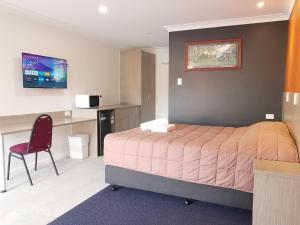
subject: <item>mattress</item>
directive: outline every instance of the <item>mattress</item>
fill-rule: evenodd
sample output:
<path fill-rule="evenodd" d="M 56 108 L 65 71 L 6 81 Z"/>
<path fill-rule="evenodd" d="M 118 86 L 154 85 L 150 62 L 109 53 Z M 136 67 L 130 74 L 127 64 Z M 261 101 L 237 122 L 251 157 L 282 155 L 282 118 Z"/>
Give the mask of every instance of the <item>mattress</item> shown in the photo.
<path fill-rule="evenodd" d="M 122 132 L 110 134 L 105 137 L 104 148 L 104 160 L 106 165 L 114 166 L 165 177 L 191 182 L 229 188 L 247 192 L 253 192 L 253 163 L 255 159 L 280 161 L 289 162 L 299 162 L 297 149 L 286 125 L 280 122 L 262 122 L 246 127 L 238 127 L 240 128 L 177 124 L 174 131 L 167 133 L 144 132 L 137 128 Z"/>

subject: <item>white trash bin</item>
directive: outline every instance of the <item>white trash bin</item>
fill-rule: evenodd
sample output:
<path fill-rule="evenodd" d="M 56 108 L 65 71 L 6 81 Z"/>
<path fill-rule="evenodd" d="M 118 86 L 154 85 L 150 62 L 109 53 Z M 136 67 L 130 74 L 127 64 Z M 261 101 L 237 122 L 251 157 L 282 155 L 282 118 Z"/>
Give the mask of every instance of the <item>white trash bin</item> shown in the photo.
<path fill-rule="evenodd" d="M 70 157 L 70 158 L 77 159 L 83 159 L 88 157 L 89 143 L 89 135 L 83 134 L 79 134 L 77 135 L 70 136 L 68 137 L 69 141 Z"/>

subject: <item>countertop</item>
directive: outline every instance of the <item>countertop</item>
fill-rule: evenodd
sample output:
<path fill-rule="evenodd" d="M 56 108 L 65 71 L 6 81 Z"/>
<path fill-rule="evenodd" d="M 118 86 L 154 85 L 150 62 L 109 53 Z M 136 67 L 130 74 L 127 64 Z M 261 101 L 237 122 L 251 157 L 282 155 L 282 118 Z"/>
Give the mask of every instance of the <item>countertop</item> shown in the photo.
<path fill-rule="evenodd" d="M 90 108 L 77 108 L 74 110 L 98 110 L 96 111 L 109 110 L 120 109 L 124 108 L 139 107 L 140 107 L 140 105 L 136 105 L 124 104 L 120 104 L 116 105 L 106 105 L 98 107 Z"/>
<path fill-rule="evenodd" d="M 3 136 L 4 135 L 21 132 L 28 131 L 32 130 L 33 125 L 32 121 L 28 121 L 30 122 L 18 123 L 13 123 L 0 126 L 0 132 Z M 53 119 L 53 127 L 56 127 L 69 125 L 81 123 L 86 122 L 96 121 L 96 119 L 86 118 L 70 118 L 72 117 L 69 118 Z"/>
<path fill-rule="evenodd" d="M 254 172 L 265 172 L 281 174 L 291 174 L 300 176 L 300 163 L 296 163 L 282 162 L 277 161 L 259 160 L 255 160 L 254 165 Z"/>

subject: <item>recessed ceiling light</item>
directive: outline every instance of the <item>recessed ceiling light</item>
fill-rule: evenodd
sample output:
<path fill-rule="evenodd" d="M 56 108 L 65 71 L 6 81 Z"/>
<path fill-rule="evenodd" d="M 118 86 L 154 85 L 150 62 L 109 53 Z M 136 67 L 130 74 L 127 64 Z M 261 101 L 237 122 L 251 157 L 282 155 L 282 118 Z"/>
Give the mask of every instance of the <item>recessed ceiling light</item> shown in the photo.
<path fill-rule="evenodd" d="M 265 6 L 265 3 L 266 2 L 262 1 L 257 3 L 257 7 L 261 9 L 262 8 Z"/>
<path fill-rule="evenodd" d="M 104 14 L 108 12 L 108 10 L 107 6 L 103 5 L 100 5 L 98 9 L 100 13 Z"/>

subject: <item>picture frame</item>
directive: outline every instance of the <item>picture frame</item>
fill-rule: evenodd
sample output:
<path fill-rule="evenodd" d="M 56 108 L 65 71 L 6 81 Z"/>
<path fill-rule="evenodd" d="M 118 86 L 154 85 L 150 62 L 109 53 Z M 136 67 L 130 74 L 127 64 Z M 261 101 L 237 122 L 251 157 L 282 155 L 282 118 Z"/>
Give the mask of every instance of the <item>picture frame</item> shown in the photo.
<path fill-rule="evenodd" d="M 223 70 L 237 70 L 242 68 L 242 38 L 237 38 L 235 39 L 216 40 L 191 42 L 185 44 L 185 67 L 186 71 L 200 71 Z"/>

